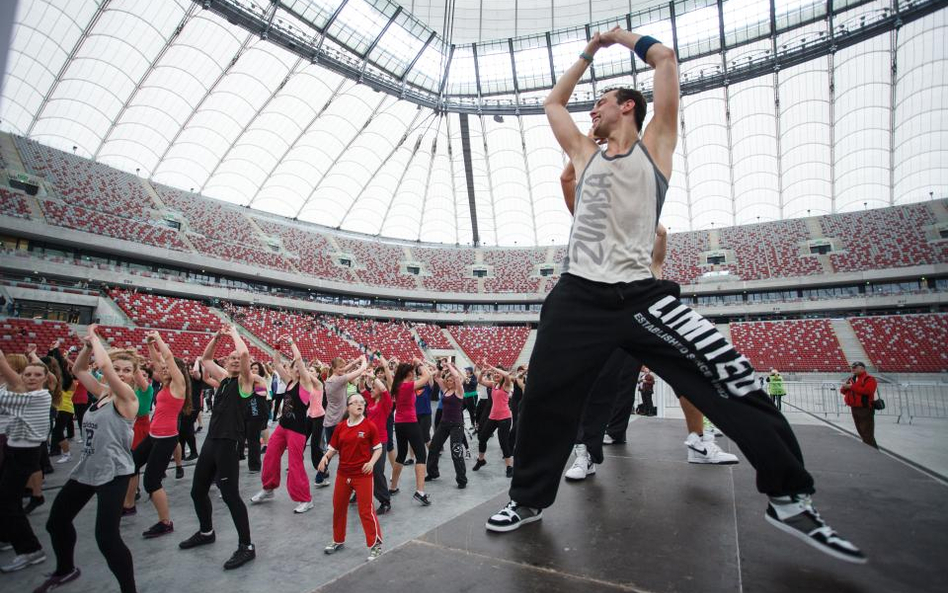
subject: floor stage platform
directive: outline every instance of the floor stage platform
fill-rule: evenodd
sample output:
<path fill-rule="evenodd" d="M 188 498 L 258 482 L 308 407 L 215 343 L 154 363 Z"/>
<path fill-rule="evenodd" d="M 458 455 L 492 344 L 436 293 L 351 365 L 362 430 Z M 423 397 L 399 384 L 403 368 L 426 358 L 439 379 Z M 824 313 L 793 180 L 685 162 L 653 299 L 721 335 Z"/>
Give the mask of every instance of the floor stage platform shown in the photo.
<path fill-rule="evenodd" d="M 744 460 L 737 466 L 699 466 L 685 463 L 682 421 L 649 419 L 635 422 L 629 430 L 628 444 L 606 447 L 607 460 L 595 476 L 577 484 L 562 483 L 556 504 L 545 513 L 543 520 L 507 534 L 486 533 L 483 523 L 508 500 L 502 494 L 385 553 L 382 557 L 319 588 L 327 593 L 367 590 L 414 593 L 455 591 L 524 592 L 648 591 L 862 593 L 943 591 L 948 578 L 945 551 L 948 547 L 948 486 L 827 426 L 798 426 L 794 427 L 817 485 L 816 506 L 828 523 L 865 550 L 871 561 L 863 567 L 837 561 L 776 530 L 762 519 L 767 500 L 755 490 L 753 469 Z M 722 448 L 739 453 L 727 439 L 719 439 Z"/>

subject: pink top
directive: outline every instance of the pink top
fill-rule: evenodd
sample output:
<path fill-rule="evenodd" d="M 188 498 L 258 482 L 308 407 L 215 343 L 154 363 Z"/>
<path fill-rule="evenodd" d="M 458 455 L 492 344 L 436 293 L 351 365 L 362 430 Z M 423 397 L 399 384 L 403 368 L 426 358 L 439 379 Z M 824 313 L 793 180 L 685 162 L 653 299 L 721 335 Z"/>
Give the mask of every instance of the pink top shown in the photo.
<path fill-rule="evenodd" d="M 304 391 L 309 401 L 307 416 L 311 418 L 317 418 L 325 416 L 325 411 L 322 403 L 323 397 L 323 391 L 319 390 L 311 395 L 301 385 L 300 390 L 301 399 L 303 397 Z"/>
<path fill-rule="evenodd" d="M 394 422 L 399 423 L 413 423 L 417 422 L 417 417 L 415 405 L 416 396 L 413 381 L 408 381 L 401 384 L 398 391 L 395 402 L 395 413 Z"/>
<path fill-rule="evenodd" d="M 160 438 L 165 437 L 169 437 L 178 435 L 178 416 L 184 405 L 184 398 L 179 399 L 173 396 L 169 387 L 165 387 L 157 393 L 155 411 L 150 426 L 149 434 L 154 437 Z"/>
<path fill-rule="evenodd" d="M 494 387 L 491 393 L 492 405 L 491 410 L 489 415 L 489 419 L 498 421 L 512 418 L 512 413 L 509 406 L 509 394 L 505 391 L 498 387 Z"/>

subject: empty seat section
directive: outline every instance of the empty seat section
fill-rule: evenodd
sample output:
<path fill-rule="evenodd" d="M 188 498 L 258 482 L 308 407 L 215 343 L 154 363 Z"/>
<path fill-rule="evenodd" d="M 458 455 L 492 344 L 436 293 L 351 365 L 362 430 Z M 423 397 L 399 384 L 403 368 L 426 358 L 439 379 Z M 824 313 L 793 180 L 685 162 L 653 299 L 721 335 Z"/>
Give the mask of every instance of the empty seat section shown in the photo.
<path fill-rule="evenodd" d="M 801 256 L 799 244 L 809 238 L 809 232 L 805 221 L 796 219 L 720 229 L 720 248 L 734 250 L 737 262 L 723 266 L 745 280 L 792 277 L 819 274 L 823 272 L 821 264 L 815 256 Z M 669 258 L 674 259 L 675 253 L 670 251 Z"/>
<path fill-rule="evenodd" d="M 154 328 L 181 329 L 196 331 L 216 331 L 223 322 L 205 305 L 197 301 L 117 289 L 113 289 L 109 293 L 112 298 L 137 326 Z"/>
<path fill-rule="evenodd" d="M 0 188 L 0 214 L 21 218 L 28 219 L 32 218 L 32 212 L 27 202 L 27 198 L 22 194 L 11 191 L 4 188 Z"/>
<path fill-rule="evenodd" d="M 386 322 L 369 319 L 359 319 L 336 317 L 326 317 L 327 322 L 340 329 L 353 341 L 359 344 L 364 351 L 373 353 L 378 351 L 387 358 L 396 357 L 402 361 L 409 361 L 413 358 L 422 357 L 422 353 L 410 332 L 405 322 L 398 321 Z"/>
<path fill-rule="evenodd" d="M 921 314 L 915 315 L 887 316 L 852 318 L 850 321 L 871 362 L 882 372 L 948 372 L 948 314 Z"/>
<path fill-rule="evenodd" d="M 429 349 L 454 349 L 454 347 L 448 339 L 443 333 L 442 328 L 434 324 L 418 323 L 414 323 L 413 326 L 419 337 L 423 340 Z"/>
<path fill-rule="evenodd" d="M 425 288 L 432 291 L 451 292 L 477 292 L 477 280 L 470 276 L 470 266 L 475 263 L 475 251 L 471 248 L 462 248 L 448 247 L 442 248 L 420 247 L 411 247 L 412 254 L 419 261 L 423 263 L 428 274 L 422 277 L 422 282 Z"/>
<path fill-rule="evenodd" d="M 489 364 L 495 365 L 502 365 L 508 369 L 514 364 L 522 351 L 530 332 L 530 327 L 512 326 L 451 326 L 449 330 L 452 336 L 456 340 L 470 360 L 477 364 L 486 359 Z"/>
<path fill-rule="evenodd" d="M 830 321 L 825 319 L 752 322 L 738 322 L 730 324 L 731 337 L 736 348 L 749 359 L 758 372 L 766 372 L 773 367 L 781 371 L 810 372 L 846 372 L 848 365 Z"/>
<path fill-rule="evenodd" d="M 546 258 L 546 247 L 535 249 L 487 249 L 483 250 L 484 263 L 493 267 L 494 277 L 485 279 L 484 286 L 486 292 L 495 293 L 511 292 L 516 293 L 534 293 L 539 290 L 540 280 L 537 274 L 537 265 L 544 262 Z"/>
<path fill-rule="evenodd" d="M 316 277 L 345 282 L 353 282 L 348 270 L 334 264 L 331 255 L 334 250 L 330 242 L 315 228 L 306 230 L 260 218 L 255 218 L 258 225 L 266 234 L 280 238 L 286 251 L 297 254 L 298 258 L 293 260 L 295 266 L 303 272 Z"/>
<path fill-rule="evenodd" d="M 253 244 L 260 243 L 248 218 L 242 213 L 217 201 L 158 184 L 153 185 L 163 203 L 169 208 L 180 211 L 188 221 L 190 230 L 211 238 L 227 242 Z"/>
<path fill-rule="evenodd" d="M 79 207 L 74 207 L 51 200 L 40 202 L 46 218 L 50 224 L 138 243 L 181 251 L 190 251 L 187 245 L 181 240 L 176 231 L 160 225 L 102 213 Z"/>
<path fill-rule="evenodd" d="M 317 359 L 328 365 L 333 357 L 338 356 L 349 359 L 359 356 L 361 352 L 342 337 L 341 333 L 320 315 L 288 312 L 256 307 L 233 307 L 234 321 L 240 324 L 271 347 L 279 347 L 284 354 L 291 352 L 282 339 L 286 334 L 294 338 L 304 358 L 308 360 Z"/>
<path fill-rule="evenodd" d="M 345 237 L 338 237 L 337 241 L 343 252 L 353 255 L 356 260 L 353 271 L 362 283 L 371 285 L 412 289 L 417 288 L 414 277 L 400 273 L 400 265 L 406 258 L 403 248 L 396 245 L 374 241 L 370 241 Z"/>

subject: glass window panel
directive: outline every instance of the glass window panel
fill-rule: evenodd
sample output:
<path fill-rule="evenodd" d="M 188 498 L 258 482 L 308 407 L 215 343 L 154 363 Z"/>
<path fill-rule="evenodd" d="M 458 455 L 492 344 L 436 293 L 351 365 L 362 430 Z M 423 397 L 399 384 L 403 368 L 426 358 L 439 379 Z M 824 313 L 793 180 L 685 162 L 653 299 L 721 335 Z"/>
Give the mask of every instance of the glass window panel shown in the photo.
<path fill-rule="evenodd" d="M 481 93 L 485 95 L 503 92 L 510 92 L 514 91 L 512 75 L 511 57 L 507 41 L 502 41 L 477 47 L 477 60 L 481 86 Z"/>

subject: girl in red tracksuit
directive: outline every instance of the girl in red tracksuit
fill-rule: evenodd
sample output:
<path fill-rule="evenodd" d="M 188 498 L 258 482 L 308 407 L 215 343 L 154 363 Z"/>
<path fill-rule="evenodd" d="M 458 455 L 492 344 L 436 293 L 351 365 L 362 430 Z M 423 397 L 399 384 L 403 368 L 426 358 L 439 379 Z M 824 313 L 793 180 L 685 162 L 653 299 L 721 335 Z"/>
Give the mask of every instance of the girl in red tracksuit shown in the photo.
<path fill-rule="evenodd" d="M 360 517 L 370 551 L 368 559 L 373 560 L 381 554 L 382 534 L 373 506 L 373 467 L 383 452 L 378 430 L 374 423 L 364 417 L 365 399 L 360 393 L 354 393 L 347 398 L 346 416 L 335 428 L 325 454 L 319 464 L 318 471 L 325 471 L 328 461 L 337 454 L 340 458 L 333 496 L 333 542 L 324 549 L 325 554 L 332 554 L 344 547 L 349 497 L 355 492 Z"/>

